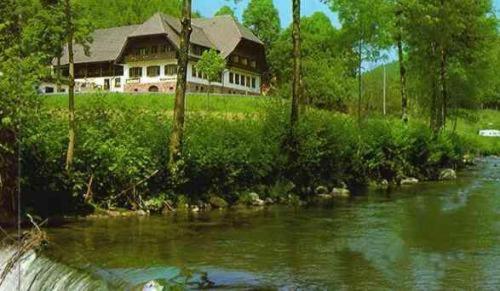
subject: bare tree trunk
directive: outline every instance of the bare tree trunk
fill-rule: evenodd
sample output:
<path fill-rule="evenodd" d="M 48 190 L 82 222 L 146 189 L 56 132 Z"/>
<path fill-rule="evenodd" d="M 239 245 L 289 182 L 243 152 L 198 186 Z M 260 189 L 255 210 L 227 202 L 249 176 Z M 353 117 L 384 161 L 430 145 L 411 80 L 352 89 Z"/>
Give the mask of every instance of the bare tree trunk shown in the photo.
<path fill-rule="evenodd" d="M 300 0 L 293 0 L 293 30 L 292 34 L 293 38 L 293 84 L 291 116 L 291 127 L 293 131 L 298 122 L 299 116 L 299 106 L 301 98 L 301 61 L 300 18 Z"/>
<path fill-rule="evenodd" d="M 362 105 L 361 106 L 362 100 L 362 38 L 360 38 L 358 48 L 358 58 L 359 56 L 358 65 L 358 108 L 357 112 L 358 118 L 358 123 L 362 122 L 361 121 L 361 117 Z"/>
<path fill-rule="evenodd" d="M 72 168 L 76 138 L 76 133 L 75 112 L 74 89 L 75 84 L 74 75 L 74 63 L 73 40 L 73 29 L 71 11 L 70 0 L 65 0 L 65 10 L 67 26 L 68 40 L 67 46 L 68 50 L 69 74 L 69 89 L 68 96 L 69 100 L 68 104 L 69 128 L 69 139 L 66 158 L 66 171 L 70 171 Z"/>
<path fill-rule="evenodd" d="M 400 71 L 400 88 L 402 109 L 402 113 L 401 117 L 403 122 L 406 123 L 408 122 L 408 102 L 406 90 L 406 69 L 404 61 L 404 57 L 403 52 L 401 36 L 399 36 L 397 41 L 399 61 Z"/>
<path fill-rule="evenodd" d="M 396 39 L 398 51 L 398 55 L 400 71 L 400 88 L 402 109 L 402 113 L 401 117 L 403 122 L 406 123 L 408 122 L 408 102 L 406 88 L 406 69 L 404 60 L 404 56 L 402 38 L 403 31 L 402 30 L 402 15 L 403 11 L 400 3 L 398 1 L 397 5 L 398 5 L 396 13 L 397 33 Z"/>
<path fill-rule="evenodd" d="M 447 54 L 445 49 L 441 47 L 440 54 L 440 82 L 441 104 L 441 110 L 440 115 L 441 113 L 440 119 L 441 123 L 440 124 L 440 129 L 442 129 L 446 126 L 447 112 L 448 103 L 447 80 Z"/>
<path fill-rule="evenodd" d="M 173 126 L 170 137 L 169 144 L 169 162 L 168 167 L 171 173 L 175 173 L 177 161 L 181 158 L 181 155 L 184 129 L 185 113 L 185 102 L 186 84 L 190 37 L 192 29 L 191 24 L 191 0 L 183 0 L 182 21 L 182 25 L 178 62 L 178 68 L 176 89 Z"/>
<path fill-rule="evenodd" d="M 61 56 L 57 56 L 56 71 L 56 92 L 61 92 Z"/>

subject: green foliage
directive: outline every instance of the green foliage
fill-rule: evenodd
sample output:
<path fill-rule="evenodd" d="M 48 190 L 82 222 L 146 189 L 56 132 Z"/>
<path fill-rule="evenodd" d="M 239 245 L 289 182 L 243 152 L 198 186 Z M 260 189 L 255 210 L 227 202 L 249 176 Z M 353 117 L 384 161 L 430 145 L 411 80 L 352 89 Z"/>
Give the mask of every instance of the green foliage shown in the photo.
<path fill-rule="evenodd" d="M 89 179 L 93 177 L 91 192 L 94 203 L 101 207 L 120 207 L 158 209 L 168 197 L 182 206 L 189 201 L 208 200 L 214 194 L 233 204 L 251 191 L 276 199 L 291 194 L 307 195 L 307 189 L 319 185 L 339 186 L 343 182 L 352 185 L 366 184 L 369 179 L 395 181 L 407 175 L 425 178 L 434 176 L 439 167 L 457 167 L 471 144 L 452 134 L 444 134 L 436 139 L 422 123 L 415 122 L 404 128 L 398 119 L 368 119 L 361 129 L 352 118 L 346 115 L 311 109 L 306 112 L 298 127 L 299 155 L 294 165 L 288 165 L 282 150 L 282 141 L 288 130 L 288 106 L 279 100 L 271 99 L 266 101 L 250 100 L 261 105 L 254 105 L 252 112 L 226 113 L 223 106 L 209 114 L 201 110 L 188 111 L 184 146 L 185 164 L 183 181 L 171 190 L 168 175 L 163 169 L 168 155 L 166 148 L 171 118 L 164 108 L 159 108 L 153 96 L 134 96 L 128 100 L 127 95 L 99 94 L 95 96 L 78 95 L 78 143 L 73 176 L 64 175 L 64 151 L 66 143 L 66 113 L 54 100 L 57 96 L 48 97 L 39 111 L 32 115 L 24 127 L 23 141 L 23 195 L 26 205 L 38 209 L 69 211 L 84 205 L 84 196 L 88 191 Z M 248 97 L 231 97 L 231 103 L 248 102 Z M 168 196 L 162 193 L 184 193 L 185 196 Z"/>
<path fill-rule="evenodd" d="M 255 35 L 264 42 L 267 49 L 271 48 L 274 41 L 279 35 L 281 28 L 279 15 L 278 11 L 274 5 L 272 0 L 251 0 L 243 14 L 243 23 L 246 27 L 250 28 Z"/>
<path fill-rule="evenodd" d="M 345 110 L 346 103 L 352 98 L 354 87 L 354 80 L 351 73 L 347 55 L 349 50 L 344 47 L 340 39 L 341 35 L 332 25 L 328 17 L 324 13 L 318 12 L 308 17 L 303 17 L 301 21 L 301 32 L 302 44 L 301 48 L 302 58 L 304 95 L 308 103 L 321 108 L 330 109 Z M 291 79 L 292 57 L 291 26 L 283 31 L 269 53 L 269 63 L 284 96 L 289 96 Z"/>
<path fill-rule="evenodd" d="M 215 16 L 229 15 L 230 16 L 234 19 L 237 20 L 237 18 L 233 9 L 230 7 L 226 5 L 222 6 L 214 15 Z"/>
<path fill-rule="evenodd" d="M 204 51 L 200 59 L 196 64 L 196 68 L 205 75 L 209 82 L 210 83 L 221 79 L 221 75 L 224 70 L 226 66 L 226 62 L 224 58 L 221 57 L 217 51 L 211 49 L 207 51 Z"/>

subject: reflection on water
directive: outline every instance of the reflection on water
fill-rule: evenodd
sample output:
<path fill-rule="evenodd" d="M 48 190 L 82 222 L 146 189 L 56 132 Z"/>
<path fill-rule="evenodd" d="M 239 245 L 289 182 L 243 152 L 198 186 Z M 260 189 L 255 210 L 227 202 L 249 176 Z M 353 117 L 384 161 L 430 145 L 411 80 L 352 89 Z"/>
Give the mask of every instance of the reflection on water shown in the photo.
<path fill-rule="evenodd" d="M 79 222 L 49 230 L 49 236 L 53 243 L 47 254 L 50 258 L 81 269 L 83 267 L 112 284 L 119 282 L 121 286 L 135 286 L 153 279 L 166 280 L 174 276 L 183 268 L 204 271 L 216 285 L 232 288 L 253 286 L 275 288 L 332 289 L 349 287 L 359 289 L 385 288 L 430 290 L 435 289 L 494 289 L 500 287 L 500 166 L 500 160 L 490 159 L 457 181 L 437 183 L 425 183 L 398 190 L 389 194 L 369 193 L 327 208 L 310 208 L 297 210 L 281 207 L 249 212 L 213 212 L 189 218 L 170 217 L 121 218 Z"/>

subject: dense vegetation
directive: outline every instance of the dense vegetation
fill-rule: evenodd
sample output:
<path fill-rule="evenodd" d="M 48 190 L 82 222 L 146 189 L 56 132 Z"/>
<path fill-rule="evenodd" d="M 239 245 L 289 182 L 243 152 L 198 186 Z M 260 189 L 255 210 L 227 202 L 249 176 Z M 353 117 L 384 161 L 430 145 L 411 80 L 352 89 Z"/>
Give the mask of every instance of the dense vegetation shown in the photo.
<path fill-rule="evenodd" d="M 366 185 L 371 181 L 379 182 L 384 179 L 396 183 L 409 176 L 425 179 L 435 179 L 440 168 L 461 166 L 464 155 L 500 149 L 494 139 L 480 139 L 473 134 L 465 135 L 460 131 L 474 125 L 462 120 L 457 128 L 458 135 L 448 131 L 436 138 L 424 122 L 414 120 L 406 127 L 396 118 L 368 118 L 360 129 L 356 120 L 348 115 L 319 110 L 308 110 L 299 123 L 298 134 L 300 152 L 295 164 L 288 164 L 282 149 L 282 141 L 287 132 L 289 111 L 281 99 L 188 95 L 185 153 L 182 179 L 172 181 L 165 169 L 168 155 L 166 143 L 170 127 L 173 96 L 161 95 L 139 95 L 97 94 L 77 96 L 78 119 L 76 156 L 72 176 L 64 173 L 64 159 L 67 128 L 65 110 L 67 103 L 65 96 L 45 97 L 38 111 L 25 123 L 23 138 L 23 199 L 27 206 L 40 211 L 54 212 L 79 210 L 90 203 L 101 207 L 154 208 L 155 204 L 167 199 L 177 202 L 180 193 L 190 202 L 207 201 L 210 195 L 218 195 L 233 203 L 253 190 L 265 197 L 287 199 L 288 194 L 300 195 L 304 199 L 311 199 L 311 190 L 320 185 L 339 186 L 344 183 L 352 187 Z M 492 113 L 485 116 L 485 122 L 500 122 Z"/>
<path fill-rule="evenodd" d="M 169 134 L 172 128 L 172 98 L 163 96 L 77 96 L 75 105 L 60 96 L 45 98 L 37 95 L 34 89 L 37 83 L 52 76 L 46 66 L 60 56 L 64 45 L 71 51 L 72 43 L 89 44 L 92 29 L 143 22 L 157 10 L 177 16 L 190 0 L 106 1 L 105 9 L 101 0 L 5 0 L 0 2 L 0 199 L 0 221 L 16 212 L 18 157 L 22 158 L 21 184 L 26 211 L 75 211 L 84 206 L 147 208 L 167 199 L 186 201 L 206 200 L 213 193 L 231 202 L 237 201 L 253 190 L 267 196 L 294 194 L 307 200 L 315 186 L 348 184 L 352 187 L 385 180 L 396 183 L 406 176 L 428 179 L 435 178 L 440 167 L 460 167 L 465 154 L 498 154 L 498 141 L 480 138 L 475 134 L 479 126 L 498 127 L 498 111 L 474 112 L 481 108 L 499 108 L 499 77 L 500 64 L 498 24 L 490 0 L 415 0 L 324 0 L 339 16 L 341 27 L 336 29 L 322 12 L 300 18 L 300 0 L 293 0 L 293 24 L 282 30 L 278 12 L 271 0 L 251 0 L 242 16 L 242 22 L 265 42 L 269 66 L 264 78 L 271 86 L 270 94 L 282 98 L 189 97 L 185 138 L 180 141 L 181 149 L 175 178 L 169 174 Z M 387 115 L 381 115 L 382 76 L 380 68 L 369 71 L 366 64 L 376 61 L 386 61 L 391 51 L 397 51 L 397 63 L 387 65 Z M 75 151 L 65 166 L 65 151 L 74 147 Z M 232 14 L 229 5 L 218 14 Z M 178 53 L 187 59 L 187 51 Z"/>

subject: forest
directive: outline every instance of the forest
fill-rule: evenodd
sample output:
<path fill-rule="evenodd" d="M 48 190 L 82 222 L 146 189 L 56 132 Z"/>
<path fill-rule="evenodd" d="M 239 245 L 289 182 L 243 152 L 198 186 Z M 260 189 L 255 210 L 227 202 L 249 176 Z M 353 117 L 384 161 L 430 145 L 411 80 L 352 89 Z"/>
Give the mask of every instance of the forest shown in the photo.
<path fill-rule="evenodd" d="M 238 20 L 264 42 L 268 66 L 264 77 L 269 89 L 266 95 L 258 98 L 185 95 L 185 70 L 180 69 L 187 62 L 188 26 L 190 17 L 212 17 L 200 11 L 191 11 L 191 0 L 115 0 L 106 2 L 106 10 L 98 0 L 6 0 L 0 3 L 0 206 L 3 210 L 0 220 L 6 221 L 18 211 L 17 196 L 22 195 L 22 212 L 48 216 L 62 214 L 86 214 L 106 209 L 131 209 L 135 211 L 160 212 L 164 209 L 223 204 L 238 205 L 252 204 L 254 193 L 273 202 L 293 203 L 313 201 L 321 185 L 354 191 L 369 185 L 399 185 L 404 179 L 434 180 L 439 178 L 441 169 L 460 169 L 475 155 L 500 154 L 500 144 L 495 140 L 482 140 L 476 135 L 481 126 L 498 126 L 500 99 L 500 40 L 496 15 L 491 0 L 324 0 L 330 9 L 338 14 L 341 27 L 336 27 L 323 12 L 301 17 L 299 0 L 293 0 L 293 21 L 289 27 L 282 27 L 277 9 L 271 0 L 251 0 Z M 134 96 L 100 93 L 78 96 L 41 96 L 35 90 L 36 84 L 54 77 L 50 69 L 51 62 L 61 56 L 65 44 L 70 51 L 73 43 L 87 45 L 92 42 L 91 33 L 96 29 L 141 23 L 158 11 L 181 18 L 183 26 L 176 96 Z M 216 14 L 237 17 L 233 8 L 240 1 L 229 1 Z M 66 84 L 75 85 L 71 75 L 61 80 Z"/>

